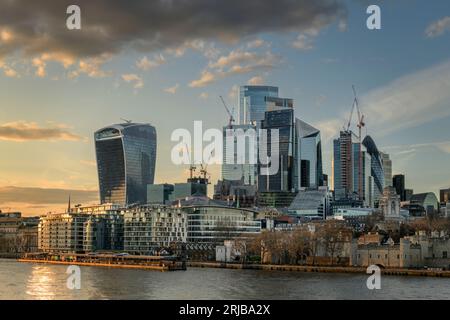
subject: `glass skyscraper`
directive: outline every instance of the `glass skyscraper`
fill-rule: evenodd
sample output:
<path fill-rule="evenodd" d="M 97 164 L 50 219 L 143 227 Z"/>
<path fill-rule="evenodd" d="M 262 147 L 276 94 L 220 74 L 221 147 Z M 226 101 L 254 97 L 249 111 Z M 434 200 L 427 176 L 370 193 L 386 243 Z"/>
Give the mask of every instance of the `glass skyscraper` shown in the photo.
<path fill-rule="evenodd" d="M 294 110 L 291 108 L 287 108 L 278 110 L 266 112 L 264 120 L 262 121 L 261 128 L 267 130 L 267 146 L 260 146 L 263 148 L 267 148 L 267 150 L 259 150 L 259 152 L 265 151 L 263 152 L 271 158 L 272 140 L 271 136 L 272 130 L 278 130 L 278 141 L 274 140 L 273 142 L 279 144 L 279 167 L 277 173 L 272 175 L 259 175 L 258 184 L 258 188 L 260 192 L 273 191 L 291 191 L 295 189 L 295 169 L 294 165 L 295 133 Z"/>
<path fill-rule="evenodd" d="M 352 135 L 351 131 L 341 131 L 339 139 L 335 139 L 333 143 L 334 150 L 333 155 L 333 186 L 335 194 L 335 199 L 345 199 L 350 197 L 353 193 L 353 168 Z"/>
<path fill-rule="evenodd" d="M 297 118 L 295 123 L 297 138 L 297 168 L 299 168 L 299 180 L 298 187 L 316 188 L 323 185 L 322 153 L 320 131 L 307 123 Z"/>
<path fill-rule="evenodd" d="M 374 184 L 374 199 L 375 205 L 382 195 L 385 183 L 384 180 L 384 174 L 381 156 L 374 141 L 370 136 L 366 136 L 361 144 L 366 148 L 368 153 L 371 157 L 371 174 L 373 178 Z"/>
<path fill-rule="evenodd" d="M 157 140 L 156 131 L 154 127 L 148 124 L 127 123 L 108 126 L 99 130 L 94 134 L 99 183 L 100 199 L 101 203 L 111 203 L 123 205 L 127 205 L 137 203 L 145 204 L 147 195 L 147 184 L 153 184 L 155 171 Z"/>
<path fill-rule="evenodd" d="M 392 161 L 390 158 L 389 154 L 380 152 L 381 158 L 382 158 L 382 162 L 384 174 L 384 187 L 392 186 Z"/>
<path fill-rule="evenodd" d="M 261 122 L 264 119 L 265 113 L 268 109 L 268 104 L 267 97 L 278 98 L 278 87 L 266 86 L 241 86 L 239 96 L 239 115 L 238 124 L 248 124 Z"/>
<path fill-rule="evenodd" d="M 249 124 L 244 125 L 233 125 L 231 129 L 227 126 L 223 128 L 223 153 L 222 176 L 222 180 L 233 181 L 241 180 L 244 185 L 256 185 L 257 175 L 257 168 L 258 150 L 256 132 L 256 126 Z M 233 135 L 233 143 L 229 144 L 227 142 L 229 134 Z M 240 143 L 244 146 L 239 155 L 238 148 L 238 144 Z M 233 154 L 233 159 L 227 159 L 227 153 L 229 152 Z M 253 131 L 253 135 L 249 134 Z"/>

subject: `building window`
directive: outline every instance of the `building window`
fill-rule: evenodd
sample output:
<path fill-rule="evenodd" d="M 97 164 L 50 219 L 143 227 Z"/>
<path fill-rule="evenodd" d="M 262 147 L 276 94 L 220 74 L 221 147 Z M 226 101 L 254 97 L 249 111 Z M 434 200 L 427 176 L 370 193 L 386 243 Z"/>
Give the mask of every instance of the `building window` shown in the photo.
<path fill-rule="evenodd" d="M 447 257 L 447 251 L 443 251 L 442 256 L 445 260 Z"/>

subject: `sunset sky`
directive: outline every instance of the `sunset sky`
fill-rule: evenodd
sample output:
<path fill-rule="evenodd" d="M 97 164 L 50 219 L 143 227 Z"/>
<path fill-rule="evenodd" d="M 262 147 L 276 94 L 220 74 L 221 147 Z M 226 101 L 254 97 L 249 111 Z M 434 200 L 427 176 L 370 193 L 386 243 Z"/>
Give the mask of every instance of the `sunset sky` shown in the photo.
<path fill-rule="evenodd" d="M 331 174 L 332 141 L 347 120 L 353 97 L 351 86 L 355 83 L 360 99 L 360 107 L 366 118 L 367 133 L 372 136 L 380 149 L 390 154 L 393 161 L 393 172 L 406 174 L 407 187 L 417 192 L 434 191 L 450 185 L 450 2 L 446 0 L 423 1 L 413 0 L 374 1 L 354 0 L 277 1 L 237 0 L 172 0 L 123 2 L 114 0 L 76 1 L 81 8 L 82 30 L 67 30 L 66 25 L 66 8 L 75 1 L 50 1 L 0 0 L 0 210 L 23 211 L 27 215 L 64 210 L 70 193 L 73 203 L 96 203 L 98 186 L 93 139 L 93 131 L 110 124 L 122 122 L 121 118 L 155 125 L 158 135 L 156 183 L 182 181 L 187 175 L 187 166 L 174 166 L 170 160 L 170 152 L 175 143 L 170 141 L 170 134 L 177 128 L 193 129 L 193 120 L 203 120 L 205 127 L 220 128 L 227 123 L 227 115 L 219 99 L 221 94 L 237 112 L 237 87 L 246 84 L 264 84 L 278 86 L 282 97 L 293 98 L 297 117 L 318 127 L 322 133 L 325 173 Z M 382 29 L 374 31 L 366 29 L 366 6 L 376 3 L 382 8 Z M 210 166 L 213 183 L 220 177 L 220 167 Z"/>

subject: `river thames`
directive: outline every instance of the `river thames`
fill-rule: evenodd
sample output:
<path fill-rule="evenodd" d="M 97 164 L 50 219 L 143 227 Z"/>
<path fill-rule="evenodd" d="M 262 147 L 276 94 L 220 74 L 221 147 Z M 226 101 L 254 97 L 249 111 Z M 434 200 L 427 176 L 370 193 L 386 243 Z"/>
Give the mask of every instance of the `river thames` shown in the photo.
<path fill-rule="evenodd" d="M 363 274 L 330 274 L 270 271 L 190 268 L 186 271 L 166 272 L 95 267 L 81 267 L 81 288 L 73 291 L 67 288 L 67 266 L 42 264 L 22 263 L 14 260 L 0 259 L 0 299 L 177 299 L 291 299 L 441 299 L 450 299 L 450 278 L 382 276 L 380 290 L 368 290 L 366 284 L 367 276 Z"/>

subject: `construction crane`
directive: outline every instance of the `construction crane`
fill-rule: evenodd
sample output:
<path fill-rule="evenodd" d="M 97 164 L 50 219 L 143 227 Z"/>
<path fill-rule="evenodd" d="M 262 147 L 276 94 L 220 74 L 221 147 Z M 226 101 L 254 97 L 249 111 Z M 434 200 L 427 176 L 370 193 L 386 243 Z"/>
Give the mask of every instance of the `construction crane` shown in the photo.
<path fill-rule="evenodd" d="M 236 121 L 235 120 L 232 114 L 226 104 L 222 96 L 220 96 L 220 98 L 226 110 L 228 115 L 229 115 L 229 120 L 228 127 L 231 128 L 232 128 L 232 124 Z"/>
<path fill-rule="evenodd" d="M 210 176 L 207 170 L 208 165 L 209 161 L 211 158 L 213 154 L 213 151 L 211 151 L 210 156 L 208 160 L 205 165 L 201 164 L 200 165 L 200 173 L 206 184 L 210 184 L 209 179 Z"/>
<path fill-rule="evenodd" d="M 186 148 L 186 152 L 187 152 L 190 163 L 189 172 L 190 170 L 190 179 L 194 178 L 193 177 L 193 175 L 196 169 L 197 169 L 193 162 L 191 160 L 189 149 L 187 144 L 185 143 L 184 143 Z"/>
<path fill-rule="evenodd" d="M 353 95 L 354 93 L 354 98 L 350 115 L 346 129 L 344 126 L 345 132 L 349 132 L 355 136 L 358 140 L 358 153 L 359 157 L 358 162 L 359 163 L 358 170 L 358 195 L 360 200 L 363 200 L 363 192 L 362 169 L 362 152 L 361 148 L 362 138 L 362 128 L 365 127 L 364 116 L 361 112 L 359 106 L 359 101 L 357 95 L 356 90 L 354 85 L 352 85 Z M 350 128 L 354 111 L 356 108 L 358 118 L 357 121 L 358 135 L 351 131 Z"/>

